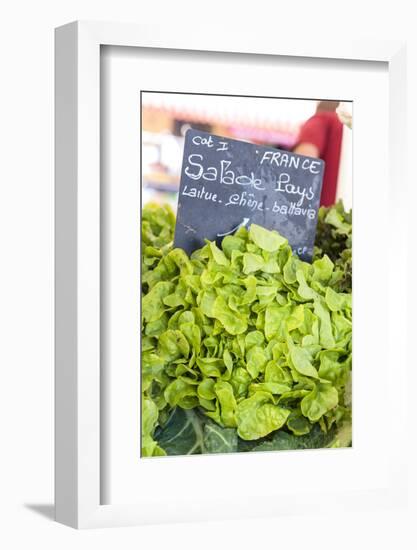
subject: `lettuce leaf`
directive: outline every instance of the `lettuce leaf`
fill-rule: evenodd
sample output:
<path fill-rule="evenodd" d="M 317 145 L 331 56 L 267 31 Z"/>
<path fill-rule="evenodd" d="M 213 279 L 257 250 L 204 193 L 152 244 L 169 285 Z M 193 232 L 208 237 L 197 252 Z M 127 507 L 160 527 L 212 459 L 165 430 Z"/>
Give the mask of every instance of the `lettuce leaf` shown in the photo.
<path fill-rule="evenodd" d="M 202 454 L 204 447 L 203 425 L 197 413 L 192 410 L 183 410 L 177 406 L 171 413 L 165 425 L 156 432 L 155 438 L 159 446 L 169 455 L 179 455 Z"/>

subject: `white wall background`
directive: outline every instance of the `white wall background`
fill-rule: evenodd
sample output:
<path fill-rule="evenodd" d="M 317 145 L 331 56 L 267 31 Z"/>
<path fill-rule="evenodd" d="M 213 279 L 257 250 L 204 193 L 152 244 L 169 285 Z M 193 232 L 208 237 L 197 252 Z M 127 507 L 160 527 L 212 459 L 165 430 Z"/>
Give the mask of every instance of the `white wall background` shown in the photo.
<path fill-rule="evenodd" d="M 248 29 L 248 40 L 254 40 L 266 23 L 274 33 L 289 32 L 299 35 L 351 35 L 358 37 L 400 38 L 408 40 L 409 150 L 410 198 L 408 215 L 413 218 L 412 206 L 417 184 L 411 169 L 414 156 L 417 85 L 417 42 L 412 3 L 405 0 L 334 3 L 319 0 L 291 2 L 268 1 L 227 3 L 222 0 L 211 0 L 205 4 L 193 1 L 83 0 L 60 1 L 46 0 L 15 0 L 2 5 L 0 20 L 0 182 L 1 186 L 0 203 L 0 374 L 0 547 L 7 549 L 22 548 L 106 548 L 206 549 L 281 547 L 342 550 L 362 547 L 411 549 L 417 546 L 417 536 L 413 528 L 416 509 L 376 513 L 370 510 L 367 516 L 347 516 L 329 506 L 329 517 L 289 517 L 263 521 L 147 527 L 85 532 L 77 532 L 52 522 L 53 480 L 53 27 L 77 19 L 109 20 L 133 22 L 166 22 L 177 26 L 178 32 L 185 33 L 190 25 L 212 24 L 214 42 L 216 21 L 221 19 Z M 410 439 L 415 437 L 415 414 L 410 406 Z M 410 368 L 410 400 L 416 383 L 415 371 Z M 395 434 L 387 434 L 387 444 L 395 444 Z M 416 486 L 413 482 L 411 503 L 415 504 Z M 415 300 L 415 293 L 410 293 L 410 300 Z M 414 273 L 410 264 L 410 281 Z M 396 259 L 386 258 L 388 264 Z M 411 358 L 410 367 L 417 362 Z"/>

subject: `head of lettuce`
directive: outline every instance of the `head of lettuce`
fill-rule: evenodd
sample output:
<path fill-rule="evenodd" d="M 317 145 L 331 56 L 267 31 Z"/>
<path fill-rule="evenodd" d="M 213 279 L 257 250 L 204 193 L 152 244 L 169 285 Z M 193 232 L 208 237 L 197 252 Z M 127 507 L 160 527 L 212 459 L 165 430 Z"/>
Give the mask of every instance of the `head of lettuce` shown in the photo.
<path fill-rule="evenodd" d="M 142 456 L 307 448 L 349 445 L 351 420 L 350 386 L 352 355 L 352 294 L 346 287 L 346 274 L 341 264 L 323 253 L 309 265 L 294 255 L 286 239 L 278 233 L 254 224 L 224 238 L 220 247 L 209 241 L 189 258 L 183 250 L 172 248 L 173 215 L 168 208 L 152 205 L 145 208 L 142 224 Z"/>

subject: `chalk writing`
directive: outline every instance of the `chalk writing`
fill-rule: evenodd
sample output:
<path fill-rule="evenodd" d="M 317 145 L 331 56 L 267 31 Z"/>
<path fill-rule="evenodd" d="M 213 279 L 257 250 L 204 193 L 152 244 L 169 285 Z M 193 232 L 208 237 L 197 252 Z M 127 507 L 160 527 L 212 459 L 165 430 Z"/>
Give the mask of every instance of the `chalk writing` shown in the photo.
<path fill-rule="evenodd" d="M 249 227 L 252 222 L 278 231 L 287 238 L 294 251 L 304 260 L 311 260 L 314 242 L 324 166 L 324 162 L 319 159 L 297 155 L 290 152 L 248 143 L 195 130 L 188 130 L 185 140 L 178 206 L 177 222 L 174 244 L 190 252 L 205 244 L 205 239 L 216 240 L 220 243 L 221 239 L 243 225 Z"/>

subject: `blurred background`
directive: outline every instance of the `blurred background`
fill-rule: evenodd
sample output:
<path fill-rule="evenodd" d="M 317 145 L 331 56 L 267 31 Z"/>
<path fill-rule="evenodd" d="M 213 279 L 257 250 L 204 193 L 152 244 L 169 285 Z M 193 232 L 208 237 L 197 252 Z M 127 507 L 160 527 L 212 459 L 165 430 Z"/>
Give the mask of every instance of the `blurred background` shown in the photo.
<path fill-rule="evenodd" d="M 142 202 L 168 202 L 175 210 L 180 178 L 185 133 L 190 127 L 218 135 L 323 158 L 330 167 L 327 175 L 333 179 L 333 193 L 326 199 L 329 204 L 341 198 L 348 209 L 352 206 L 352 130 L 339 120 L 351 120 L 352 107 L 350 103 L 310 100 L 168 93 L 158 92 L 141 92 L 142 122 Z"/>

